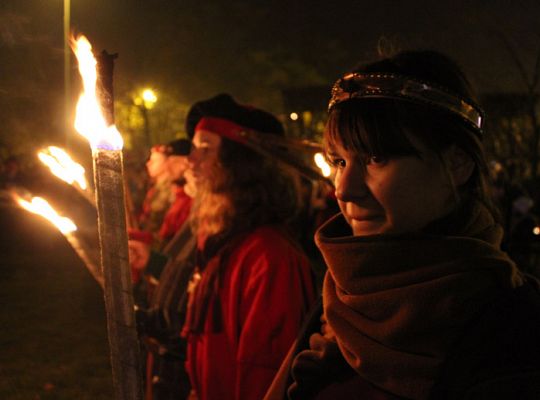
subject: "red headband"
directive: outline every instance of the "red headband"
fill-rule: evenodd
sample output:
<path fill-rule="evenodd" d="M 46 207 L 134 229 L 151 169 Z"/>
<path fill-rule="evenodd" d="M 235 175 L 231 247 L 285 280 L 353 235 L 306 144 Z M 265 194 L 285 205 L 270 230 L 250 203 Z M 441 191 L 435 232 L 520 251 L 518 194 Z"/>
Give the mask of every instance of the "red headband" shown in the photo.
<path fill-rule="evenodd" d="M 213 117 L 202 117 L 195 127 L 195 131 L 200 130 L 205 130 L 217 134 L 230 140 L 244 144 L 247 142 L 245 138 L 240 133 L 251 130 L 247 128 L 225 119 Z"/>

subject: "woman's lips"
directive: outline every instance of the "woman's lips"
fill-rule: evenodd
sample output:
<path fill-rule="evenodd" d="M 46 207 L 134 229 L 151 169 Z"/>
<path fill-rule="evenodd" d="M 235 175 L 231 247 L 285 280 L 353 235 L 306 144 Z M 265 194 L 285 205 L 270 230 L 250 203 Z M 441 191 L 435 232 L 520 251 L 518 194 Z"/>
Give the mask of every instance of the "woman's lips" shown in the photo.
<path fill-rule="evenodd" d="M 379 215 L 352 215 L 351 214 L 350 219 L 357 221 L 367 221 L 382 220 L 383 218 L 383 216 Z"/>

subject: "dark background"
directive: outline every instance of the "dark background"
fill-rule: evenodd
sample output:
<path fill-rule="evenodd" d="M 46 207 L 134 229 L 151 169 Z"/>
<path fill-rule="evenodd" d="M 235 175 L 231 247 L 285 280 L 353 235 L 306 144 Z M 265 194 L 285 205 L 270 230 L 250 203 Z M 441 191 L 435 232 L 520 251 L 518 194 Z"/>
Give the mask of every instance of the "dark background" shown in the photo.
<path fill-rule="evenodd" d="M 265 107 L 276 113 L 283 112 L 282 90 L 315 85 L 329 85 L 342 73 L 360 61 L 374 58 L 379 50 L 422 48 L 437 49 L 455 58 L 470 76 L 481 92 L 524 92 L 523 80 L 516 67 L 517 57 L 531 76 L 540 47 L 540 2 L 535 0 L 433 1 L 372 1 L 336 0 L 323 2 L 280 0 L 267 1 L 251 0 L 205 1 L 71 0 L 71 26 L 73 32 L 85 34 L 98 52 L 104 49 L 120 55 L 116 63 L 115 90 L 118 98 L 134 88 L 149 85 L 179 101 L 188 104 L 221 91 L 231 92 L 242 101 Z M 0 117 L 4 123 L 0 126 L 0 142 L 4 154 L 31 141 L 65 137 L 63 66 L 63 0 L 1 0 L 0 5 Z M 74 103 L 80 86 L 75 62 L 71 61 L 71 95 Z"/>
<path fill-rule="evenodd" d="M 373 59 L 381 51 L 418 48 L 437 49 L 455 58 L 483 94 L 502 93 L 501 112 L 510 110 L 507 95 L 527 93 L 526 82 L 532 82 L 540 49 L 540 4 L 539 0 L 427 1 L 376 1 L 330 0 L 326 1 L 190 0 L 71 0 L 71 25 L 73 32 L 85 34 L 96 49 L 119 54 L 114 77 L 118 120 L 130 117 L 129 96 L 140 87 L 151 86 L 159 93 L 160 103 L 172 106 L 151 116 L 170 115 L 162 125 L 170 129 L 171 121 L 181 121 L 184 108 L 179 107 L 222 91 L 233 93 L 239 100 L 269 109 L 282 117 L 287 111 L 283 94 L 304 88 L 325 88 L 359 61 Z M 0 395 L 1 399 L 85 399 L 110 398 L 112 393 L 102 293 L 64 238 L 46 222 L 5 201 L 0 201 Z M 90 150 L 65 123 L 64 71 L 63 0 L 0 0 L 0 157 L 2 161 L 15 154 L 23 164 L 36 162 L 35 151 L 43 145 L 69 143 L 79 156 L 75 159 L 89 167 Z M 64 214 L 79 222 L 82 217 L 74 203 L 77 197 L 61 184 L 52 184 L 48 171 L 34 172 L 21 184 L 36 195 L 44 194 Z M 501 159 L 509 161 L 536 154 L 529 141 L 513 142 L 523 132 L 534 138 L 527 119 L 524 124 L 512 123 L 507 136 L 517 151 L 502 153 Z M 73 107 L 80 89 L 75 59 L 71 56 L 69 98 Z M 521 117 L 525 108 L 519 105 L 511 114 Z M 95 215 L 87 216 L 86 227 L 95 225 Z M 140 121 L 134 125 L 133 132 L 141 129 Z M 527 94 L 538 93 L 537 87 Z"/>

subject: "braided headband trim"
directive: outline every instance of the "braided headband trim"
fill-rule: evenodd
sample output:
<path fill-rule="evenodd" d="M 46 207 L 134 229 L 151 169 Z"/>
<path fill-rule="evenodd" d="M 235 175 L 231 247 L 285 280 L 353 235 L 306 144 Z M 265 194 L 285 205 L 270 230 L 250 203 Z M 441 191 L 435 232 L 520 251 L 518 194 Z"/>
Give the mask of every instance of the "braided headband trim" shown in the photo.
<path fill-rule="evenodd" d="M 481 130 L 484 117 L 483 111 L 477 106 L 464 100 L 445 89 L 426 82 L 395 74 L 372 74 L 350 73 L 338 80 L 334 85 L 331 92 L 331 99 L 328 106 L 328 111 L 341 102 L 355 98 L 384 98 L 405 99 L 421 102 L 440 107 L 458 115 L 473 125 L 476 129 Z"/>

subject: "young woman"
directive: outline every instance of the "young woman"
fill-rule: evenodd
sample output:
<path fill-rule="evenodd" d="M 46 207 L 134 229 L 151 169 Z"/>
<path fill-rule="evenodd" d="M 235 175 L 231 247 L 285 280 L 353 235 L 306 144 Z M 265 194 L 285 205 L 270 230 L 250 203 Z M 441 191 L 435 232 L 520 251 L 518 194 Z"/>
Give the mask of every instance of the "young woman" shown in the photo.
<path fill-rule="evenodd" d="M 138 224 L 142 230 L 154 234 L 158 232 L 166 212 L 171 202 L 169 172 L 167 166 L 167 146 L 162 144 L 153 146 L 150 150 L 150 154 L 146 163 L 146 167 L 150 184 L 145 196 L 140 214 L 138 217 Z"/>
<path fill-rule="evenodd" d="M 196 182 L 197 192 L 193 213 L 196 220 L 198 245 L 197 270 L 192 279 L 184 332 L 188 342 L 187 353 L 187 369 L 197 399 L 261 399 L 266 391 L 288 350 L 297 335 L 304 316 L 315 297 L 311 272 L 306 258 L 287 232 L 287 223 L 295 214 L 296 195 L 290 180 L 273 161 L 256 153 L 245 145 L 242 133 L 255 130 L 259 135 L 283 134 L 283 128 L 276 118 L 264 111 L 239 105 L 229 95 L 220 95 L 195 104 L 187 115 L 188 134 L 193 137 L 193 148 L 190 158 L 190 170 Z"/>
<path fill-rule="evenodd" d="M 499 248 L 502 232 L 486 194 L 486 167 L 482 147 L 483 113 L 477 105 L 466 78 L 454 63 L 438 52 L 403 52 L 391 58 L 364 65 L 340 78 L 333 87 L 325 138 L 327 158 L 335 168 L 335 189 L 341 212 L 319 229 L 315 238 L 328 266 L 323 289 L 323 321 L 292 361 L 292 378 L 286 385 L 290 399 L 447 399 L 540 398 L 540 341 L 534 336 L 540 326 L 540 299 L 537 282 L 521 274 L 511 260 Z M 284 398 L 277 381 L 268 398 Z"/>

